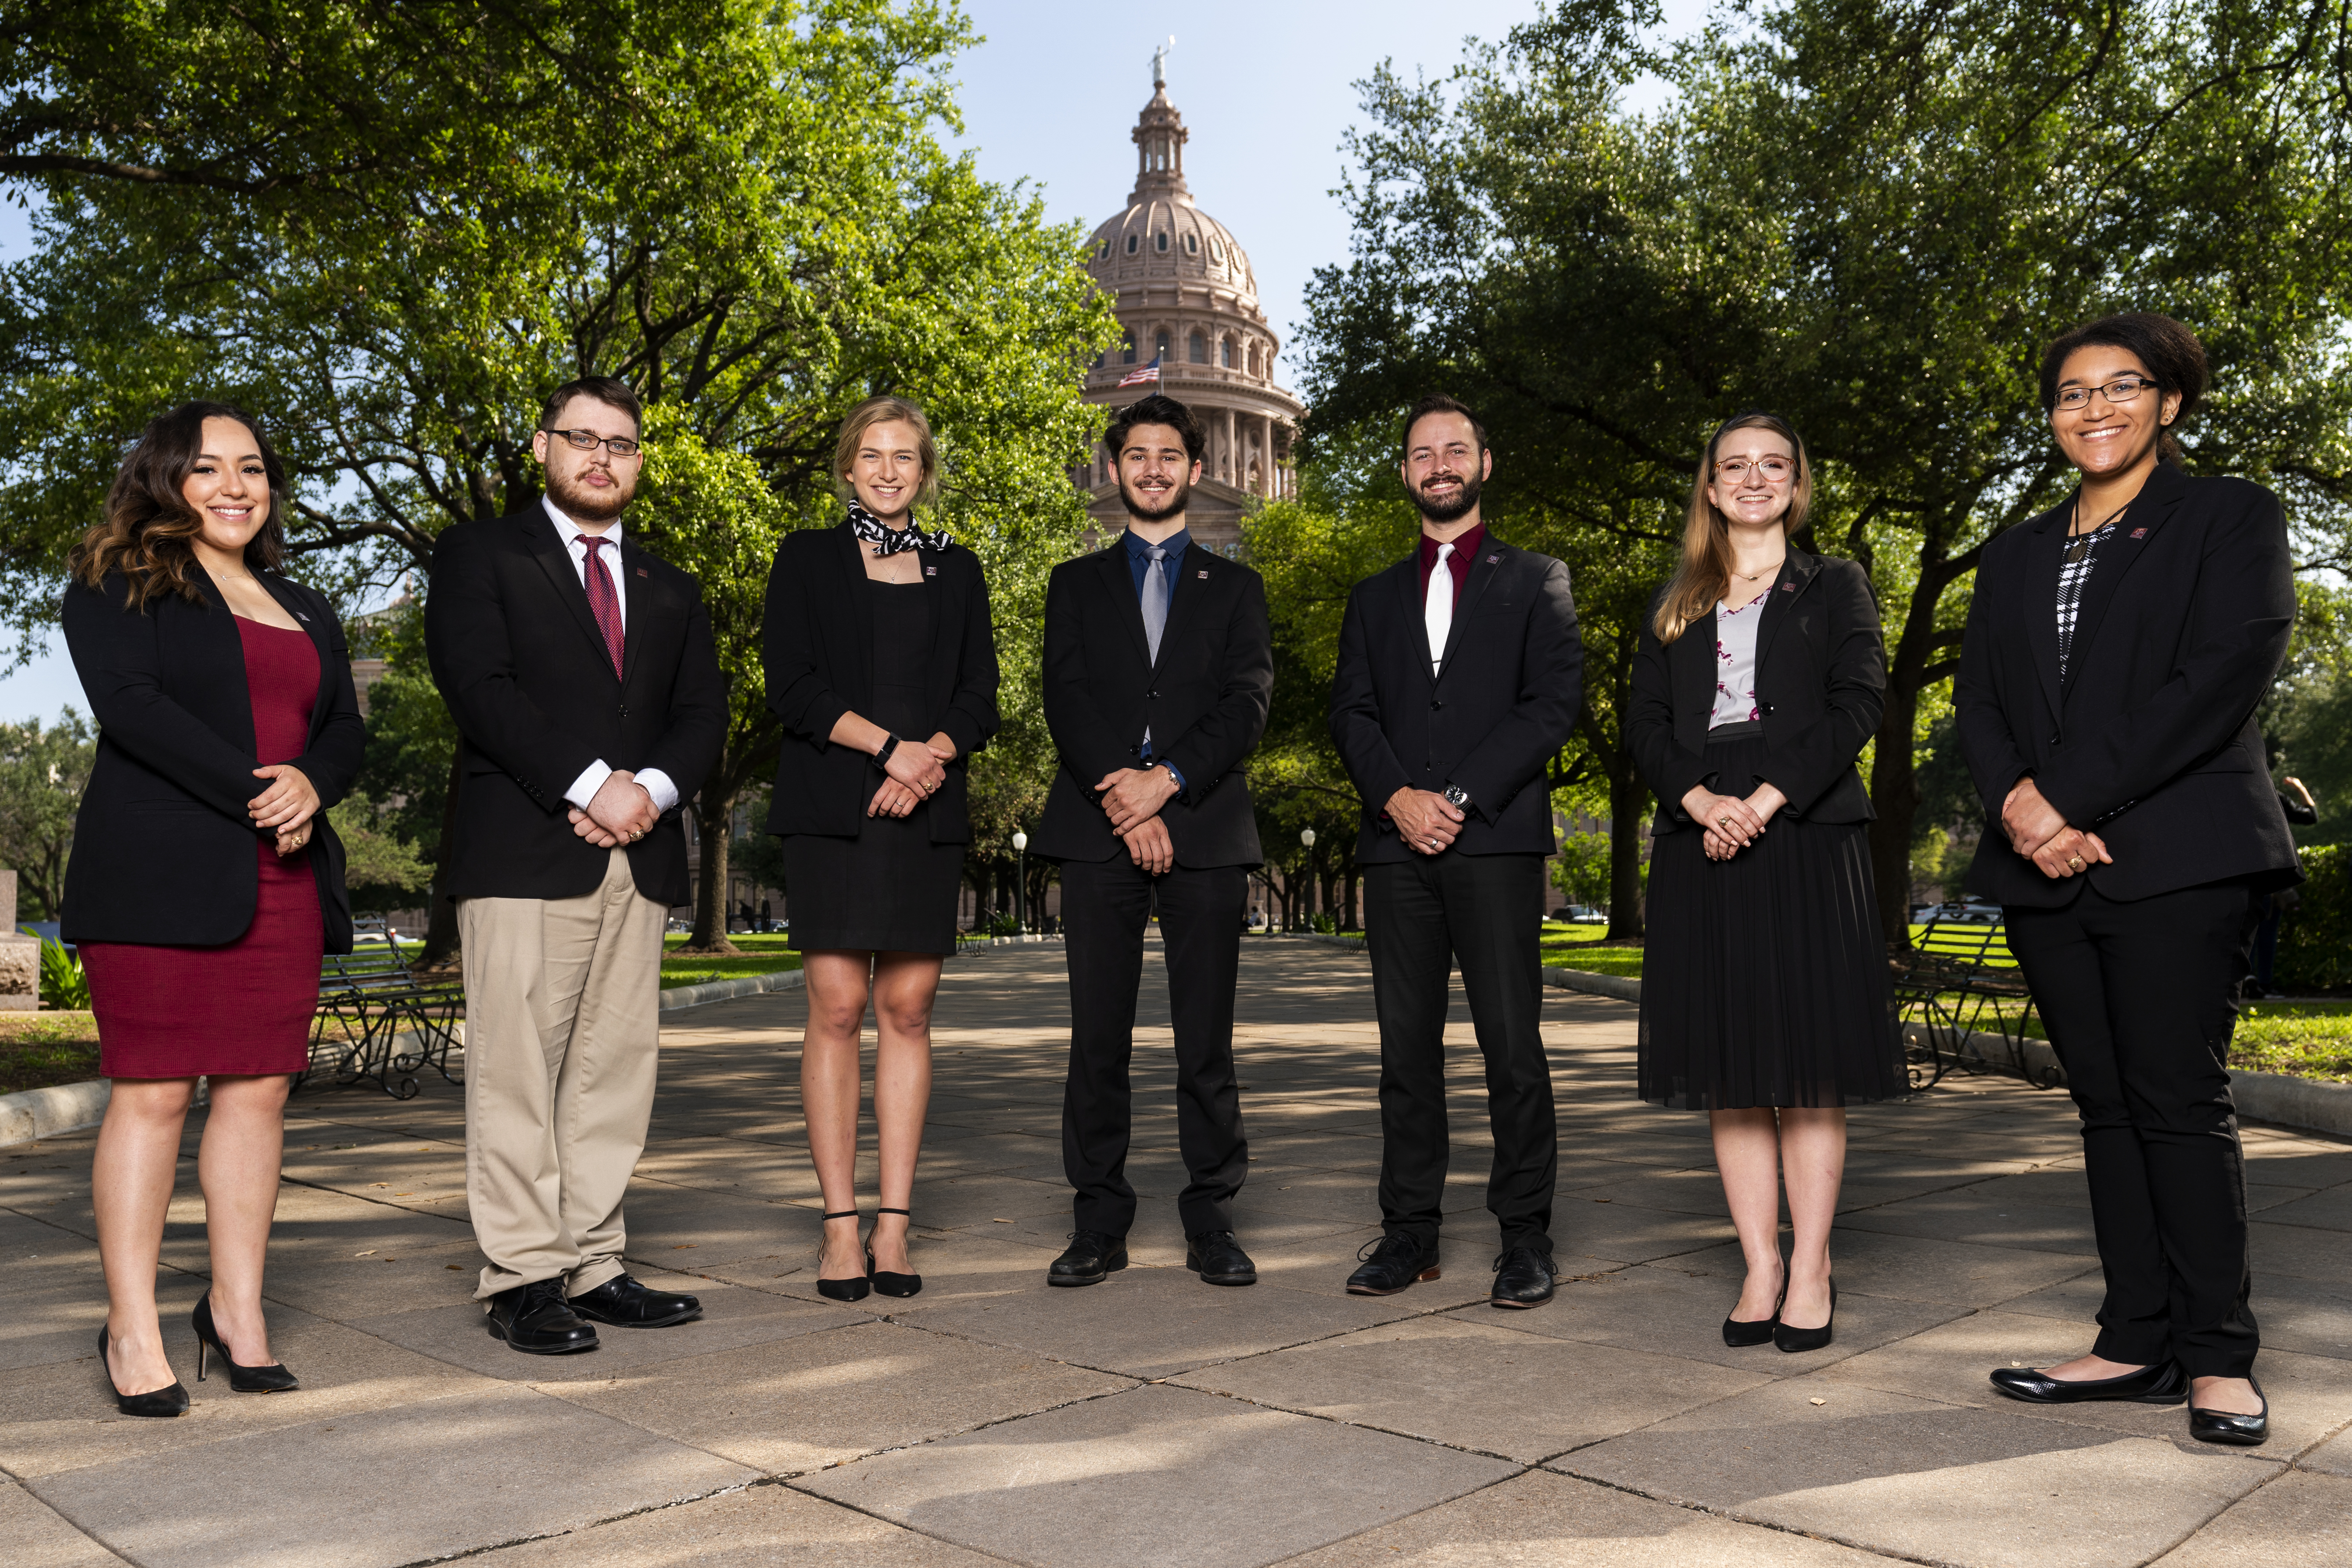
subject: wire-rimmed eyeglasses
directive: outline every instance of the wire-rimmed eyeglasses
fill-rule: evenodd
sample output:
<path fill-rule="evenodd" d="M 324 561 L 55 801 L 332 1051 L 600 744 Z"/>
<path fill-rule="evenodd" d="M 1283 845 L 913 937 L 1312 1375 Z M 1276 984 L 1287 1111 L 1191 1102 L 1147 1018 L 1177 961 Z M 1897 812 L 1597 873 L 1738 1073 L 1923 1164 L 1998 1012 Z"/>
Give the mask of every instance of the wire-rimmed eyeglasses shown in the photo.
<path fill-rule="evenodd" d="M 600 446 L 606 447 L 614 458 L 625 458 L 638 455 L 642 448 L 638 439 L 628 437 L 602 437 L 588 429 L 550 429 L 545 432 L 548 436 L 561 437 L 574 449 L 585 452 L 593 451 Z"/>
<path fill-rule="evenodd" d="M 2124 405 L 2137 400 L 2144 391 L 2156 388 L 2158 384 L 2152 378 L 2128 374 L 2098 386 L 2070 386 L 2057 395 L 2056 408 L 2071 411 L 2085 407 L 2094 393 L 2100 395 L 2111 405 Z"/>
<path fill-rule="evenodd" d="M 1795 473 L 1795 464 L 1792 458 L 1777 456 L 1768 456 L 1759 459 L 1735 458 L 1720 460 L 1714 465 L 1717 480 L 1736 485 L 1748 478 L 1751 472 L 1766 482 L 1775 484 L 1785 482 Z"/>

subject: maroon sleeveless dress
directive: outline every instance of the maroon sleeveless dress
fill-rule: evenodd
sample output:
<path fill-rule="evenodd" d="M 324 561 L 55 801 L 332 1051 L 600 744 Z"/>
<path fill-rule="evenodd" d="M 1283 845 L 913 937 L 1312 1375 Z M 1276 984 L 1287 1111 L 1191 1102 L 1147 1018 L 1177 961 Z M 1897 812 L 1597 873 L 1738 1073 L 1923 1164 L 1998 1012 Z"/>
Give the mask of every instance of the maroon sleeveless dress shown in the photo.
<path fill-rule="evenodd" d="M 258 884 L 253 921 L 236 942 L 212 947 L 84 942 L 79 947 L 100 1038 L 100 1072 L 110 1078 L 153 1079 L 299 1073 L 307 1067 L 310 1030 L 319 994 L 324 932 L 309 848 L 280 858 L 272 834 L 257 831 Z M 320 680 L 320 658 L 310 635 L 237 617 L 248 682 L 257 757 L 265 762 L 292 762 L 304 752 Z M 256 796 L 268 785 L 257 777 Z"/>

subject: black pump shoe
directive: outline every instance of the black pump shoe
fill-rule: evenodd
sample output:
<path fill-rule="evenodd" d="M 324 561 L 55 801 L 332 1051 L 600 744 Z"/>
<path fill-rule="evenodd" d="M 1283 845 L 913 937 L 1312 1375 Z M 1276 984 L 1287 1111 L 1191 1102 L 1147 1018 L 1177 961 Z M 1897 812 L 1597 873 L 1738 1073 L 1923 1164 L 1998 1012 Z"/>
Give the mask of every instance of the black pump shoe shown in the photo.
<path fill-rule="evenodd" d="M 199 1342 L 198 1381 L 207 1379 L 209 1353 L 218 1353 L 228 1369 L 229 1386 L 236 1393 L 256 1392 L 264 1393 L 293 1391 L 299 1387 L 299 1378 L 280 1363 L 248 1367 L 236 1363 L 216 1331 L 209 1305 L 209 1289 L 192 1311 L 191 1324 Z"/>
<path fill-rule="evenodd" d="M 919 1274 L 880 1271 L 876 1268 L 873 1250 L 869 1243 L 866 1252 L 868 1278 L 875 1291 L 885 1296 L 902 1299 L 916 1296 L 922 1289 L 922 1279 Z M 894 1214 L 907 1216 L 911 1224 L 910 1211 L 901 1208 L 877 1207 L 877 1215 Z"/>
<path fill-rule="evenodd" d="M 2192 1402 L 2189 1408 L 2189 1428 L 2192 1438 L 2210 1444 L 2248 1447 L 2261 1446 L 2267 1440 L 2269 1415 L 2266 1394 L 2249 1373 L 2249 1381 L 2263 1402 L 2263 1412 L 2252 1415 L 2198 1408 Z"/>
<path fill-rule="evenodd" d="M 1722 1325 L 1722 1337 L 1727 1348 L 1751 1348 L 1773 1342 L 1780 1324 L 1780 1311 L 1787 1295 L 1787 1281 L 1784 1275 L 1783 1288 L 1770 1318 L 1761 1321 L 1740 1321 L 1727 1315 Z"/>
<path fill-rule="evenodd" d="M 184 1385 L 176 1380 L 164 1388 L 133 1394 L 123 1394 L 113 1382 L 108 1357 L 109 1335 L 106 1328 L 101 1326 L 98 1338 L 99 1352 L 110 1390 L 114 1393 L 120 1411 L 128 1416 L 175 1417 L 184 1414 L 190 1406 L 189 1394 Z"/>
<path fill-rule="evenodd" d="M 1776 1319 L 1772 1337 L 1775 1346 L 1783 1352 L 1799 1353 L 1818 1350 L 1827 1346 L 1832 1342 L 1837 1294 L 1833 1276 L 1829 1283 L 1830 1301 L 1830 1318 L 1822 1326 L 1811 1329 L 1796 1328 Z M 1781 1303 L 1785 1310 L 1785 1289 Z"/>
<path fill-rule="evenodd" d="M 845 1302 L 854 1302 L 864 1300 L 871 1291 L 871 1282 L 864 1276 L 845 1279 L 829 1279 L 820 1276 L 815 1282 L 820 1294 L 829 1300 Z M 826 1223 L 841 1217 L 857 1218 L 861 1211 L 854 1210 L 825 1213 L 821 1218 Z"/>
<path fill-rule="evenodd" d="M 2189 1381 L 2177 1362 L 2167 1360 L 2114 1378 L 2089 1380 L 2058 1380 L 2034 1368 L 2000 1368 L 1990 1373 L 1990 1381 L 2001 1394 L 2025 1402 L 2054 1404 L 2105 1401 L 2177 1405 L 2188 1399 Z"/>

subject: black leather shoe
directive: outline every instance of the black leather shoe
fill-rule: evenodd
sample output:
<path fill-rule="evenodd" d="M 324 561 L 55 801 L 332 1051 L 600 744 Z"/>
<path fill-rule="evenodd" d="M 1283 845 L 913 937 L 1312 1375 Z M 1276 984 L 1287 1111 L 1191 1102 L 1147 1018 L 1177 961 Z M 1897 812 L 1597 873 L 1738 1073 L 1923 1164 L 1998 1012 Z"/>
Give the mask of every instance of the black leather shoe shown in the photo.
<path fill-rule="evenodd" d="M 1531 1309 L 1552 1300 L 1555 1289 L 1555 1267 L 1549 1254 L 1529 1246 L 1506 1248 L 1495 1260 L 1496 1276 L 1489 1304 L 1502 1309 Z"/>
<path fill-rule="evenodd" d="M 1727 1315 L 1722 1327 L 1723 1342 L 1728 1348 L 1751 1348 L 1773 1342 L 1780 1321 L 1780 1310 L 1785 1303 L 1787 1286 L 1784 1279 L 1784 1286 L 1771 1317 L 1762 1321 L 1740 1321 Z"/>
<path fill-rule="evenodd" d="M 1203 1282 L 1220 1286 L 1247 1286 L 1256 1282 L 1257 1276 L 1255 1264 L 1229 1230 L 1215 1230 L 1189 1234 L 1186 1268 L 1195 1272 Z"/>
<path fill-rule="evenodd" d="M 670 1326 L 700 1317 L 700 1301 L 694 1295 L 655 1290 L 624 1273 L 590 1290 L 569 1298 L 566 1304 L 577 1316 L 609 1325 L 645 1328 Z"/>
<path fill-rule="evenodd" d="M 1435 1280 L 1442 1276 L 1435 1245 L 1426 1247 L 1410 1236 L 1390 1232 L 1368 1245 L 1357 1254 L 1361 1266 L 1349 1277 L 1346 1289 L 1351 1294 L 1386 1296 L 1401 1292 L 1417 1281 Z"/>
<path fill-rule="evenodd" d="M 2178 1363 L 2168 1360 L 2117 1377 L 2095 1380 L 2057 1380 L 2033 1368 L 2000 1368 L 1990 1373 L 1990 1381 L 2002 1394 L 2022 1401 L 2051 1404 L 2103 1401 L 2178 1405 L 2188 1398 L 2189 1380 Z"/>
<path fill-rule="evenodd" d="M 199 1342 L 198 1381 L 207 1380 L 209 1355 L 217 1354 L 228 1370 L 230 1388 L 235 1392 L 287 1392 L 299 1388 L 299 1378 L 280 1363 L 255 1366 L 241 1365 L 234 1361 L 217 1331 L 210 1309 L 208 1289 L 192 1312 L 191 1322 Z"/>
<path fill-rule="evenodd" d="M 922 1288 L 920 1274 L 877 1270 L 872 1247 L 869 1243 L 866 1254 L 868 1278 L 876 1292 L 887 1297 L 900 1299 L 910 1298 L 919 1293 Z M 877 1215 L 894 1214 L 907 1216 L 911 1226 L 911 1212 L 903 1208 L 877 1207 Z"/>
<path fill-rule="evenodd" d="M 184 1414 L 190 1406 L 189 1395 L 184 1384 L 176 1380 L 164 1388 L 126 1395 L 114 1384 L 108 1358 L 109 1334 L 106 1327 L 101 1325 L 98 1338 L 98 1346 L 102 1366 L 122 1415 L 147 1417 L 175 1417 Z"/>
<path fill-rule="evenodd" d="M 2262 1413 L 2252 1415 L 2198 1408 L 2192 1404 L 2189 1409 L 2189 1428 L 2192 1438 L 2210 1444 L 2250 1447 L 2264 1444 L 2268 1435 L 2268 1398 L 2255 1380 L 2248 1376 L 2263 1405 Z"/>
<path fill-rule="evenodd" d="M 820 1276 L 814 1280 L 819 1293 L 829 1300 L 845 1302 L 853 1302 L 864 1300 L 872 1290 L 872 1281 L 865 1275 L 844 1279 L 830 1279 Z M 822 1224 L 845 1217 L 858 1220 L 860 1210 L 827 1212 L 822 1215 Z M 822 1245 L 818 1267 L 822 1268 Z M 853 1225 L 853 1240 L 857 1228 Z"/>
<path fill-rule="evenodd" d="M 1830 1316 L 1823 1325 L 1809 1329 L 1793 1327 L 1783 1321 L 1777 1323 L 1773 1335 L 1775 1346 L 1785 1353 L 1801 1353 L 1825 1348 L 1832 1342 L 1837 1294 L 1833 1278 L 1829 1281 Z"/>
<path fill-rule="evenodd" d="M 532 1281 L 495 1294 L 488 1300 L 487 1331 L 520 1352 L 537 1354 L 565 1354 L 594 1351 L 599 1343 L 594 1327 L 575 1315 L 564 1300 L 561 1279 Z"/>
<path fill-rule="evenodd" d="M 1048 1266 L 1048 1285 L 1058 1287 L 1081 1287 L 1101 1282 L 1109 1272 L 1127 1268 L 1129 1258 L 1122 1237 L 1088 1230 L 1071 1232 L 1067 1248 Z"/>

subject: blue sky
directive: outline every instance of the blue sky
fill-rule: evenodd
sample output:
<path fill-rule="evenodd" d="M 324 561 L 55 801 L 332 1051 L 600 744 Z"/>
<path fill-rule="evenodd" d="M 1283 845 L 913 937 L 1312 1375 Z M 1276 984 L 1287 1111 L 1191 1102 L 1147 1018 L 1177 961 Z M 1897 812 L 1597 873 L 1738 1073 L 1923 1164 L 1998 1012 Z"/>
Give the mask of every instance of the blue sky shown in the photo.
<path fill-rule="evenodd" d="M 1347 216 L 1331 193 L 1343 179 L 1342 137 L 1360 116 L 1356 84 L 1385 59 L 1407 75 L 1442 76 L 1464 58 L 1466 38 L 1493 43 L 1537 11 L 1534 0 L 1353 0 L 1347 5 L 1192 0 L 1181 7 L 1168 68 L 1170 93 L 1189 126 L 1186 173 L 1197 203 L 1234 232 L 1250 254 L 1274 329 L 1286 344 L 1293 338 L 1311 270 L 1348 256 Z M 957 72 L 969 145 L 987 178 L 1005 183 L 1025 178 L 1040 190 L 1054 218 L 1092 226 L 1118 211 L 1132 183 L 1135 153 L 1128 133 L 1151 92 L 1150 53 L 1164 39 L 1131 8 L 1039 0 L 966 0 L 984 43 L 963 58 Z M 53 717 L 63 704 L 84 702 L 60 644 L 43 658 L 0 679 L 0 721 Z M 26 243 L 24 214 L 0 203 L 0 259 L 23 256 Z M 1705 18 L 1705 0 L 1667 0 L 1668 29 L 1692 30 Z"/>

